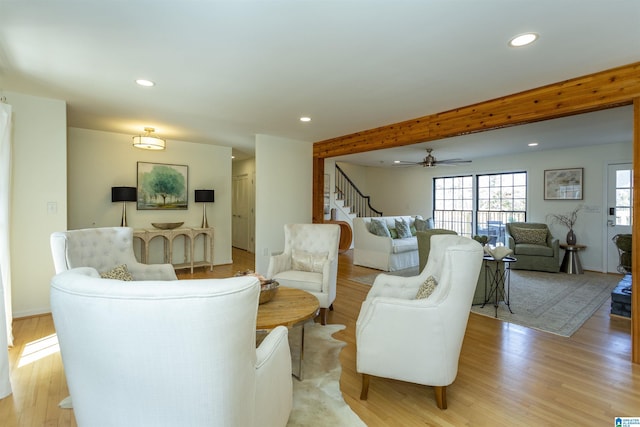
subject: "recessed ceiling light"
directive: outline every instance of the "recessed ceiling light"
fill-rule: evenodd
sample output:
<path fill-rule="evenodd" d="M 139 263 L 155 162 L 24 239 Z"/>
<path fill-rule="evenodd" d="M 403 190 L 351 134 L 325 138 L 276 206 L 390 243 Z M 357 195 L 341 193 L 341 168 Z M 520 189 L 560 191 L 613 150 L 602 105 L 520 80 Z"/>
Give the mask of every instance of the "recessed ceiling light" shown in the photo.
<path fill-rule="evenodd" d="M 521 47 L 532 43 L 538 39 L 539 35 L 535 33 L 526 33 L 515 36 L 509 42 L 509 46 L 514 47 Z"/>
<path fill-rule="evenodd" d="M 402 161 L 398 160 L 394 160 L 393 162 L 394 164 L 398 164 Z"/>
<path fill-rule="evenodd" d="M 135 81 L 139 86 L 151 87 L 155 85 L 155 83 L 149 80 L 143 79 L 138 79 Z"/>
<path fill-rule="evenodd" d="M 311 118 L 309 117 L 300 117 L 299 121 L 300 120 L 302 122 L 310 122 L 311 120 Z"/>
<path fill-rule="evenodd" d="M 528 144 L 529 147 L 533 147 L 538 146 L 538 143 L 537 142 L 533 142 Z"/>

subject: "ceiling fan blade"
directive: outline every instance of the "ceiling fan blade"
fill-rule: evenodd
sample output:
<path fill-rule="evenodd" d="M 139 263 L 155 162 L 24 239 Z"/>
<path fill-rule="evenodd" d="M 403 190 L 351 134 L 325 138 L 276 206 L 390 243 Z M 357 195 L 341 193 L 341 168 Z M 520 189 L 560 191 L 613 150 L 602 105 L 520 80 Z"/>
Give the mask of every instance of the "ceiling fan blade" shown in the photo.
<path fill-rule="evenodd" d="M 449 159 L 445 160 L 437 161 L 434 163 L 443 164 L 454 164 L 465 163 L 469 163 L 473 162 L 471 160 L 455 159 Z"/>
<path fill-rule="evenodd" d="M 394 162 L 394 164 L 399 165 L 420 165 L 424 162 L 419 162 L 401 161 L 396 161 L 398 162 Z"/>
<path fill-rule="evenodd" d="M 406 166 L 413 165 L 421 165 L 424 167 L 435 167 L 439 165 L 447 165 L 452 166 L 463 163 L 471 163 L 471 160 L 465 160 L 457 158 L 453 159 L 448 159 L 440 161 L 438 160 L 431 154 L 433 150 L 430 148 L 426 148 L 427 155 L 421 162 L 399 161 L 393 163 L 396 165 L 402 165 Z"/>

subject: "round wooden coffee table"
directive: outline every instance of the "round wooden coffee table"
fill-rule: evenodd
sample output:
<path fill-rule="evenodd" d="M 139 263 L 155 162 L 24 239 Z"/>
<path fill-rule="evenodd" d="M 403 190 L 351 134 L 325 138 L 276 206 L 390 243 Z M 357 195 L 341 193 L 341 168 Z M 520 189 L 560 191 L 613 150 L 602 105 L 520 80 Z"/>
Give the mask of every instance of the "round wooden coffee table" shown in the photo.
<path fill-rule="evenodd" d="M 318 300 L 314 295 L 302 290 L 280 286 L 275 296 L 269 302 L 259 305 L 258 309 L 256 330 L 269 330 L 281 325 L 290 328 L 317 316 L 319 312 L 319 304 Z"/>
<path fill-rule="evenodd" d="M 290 345 L 292 352 L 292 368 L 294 368 L 293 375 L 302 381 L 302 367 L 304 344 L 304 325 L 308 320 L 316 317 L 319 312 L 319 301 L 315 296 L 305 291 L 281 286 L 272 300 L 258 306 L 256 328 L 259 334 L 272 329 L 278 326 L 286 326 L 289 330 Z M 296 345 L 291 345 L 292 342 L 296 342 Z"/>

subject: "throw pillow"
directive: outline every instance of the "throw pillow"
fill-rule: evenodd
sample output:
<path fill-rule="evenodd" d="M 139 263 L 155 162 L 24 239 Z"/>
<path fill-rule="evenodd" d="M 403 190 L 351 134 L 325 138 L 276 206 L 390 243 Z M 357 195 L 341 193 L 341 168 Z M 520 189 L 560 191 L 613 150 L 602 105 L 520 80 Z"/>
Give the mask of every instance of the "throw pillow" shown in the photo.
<path fill-rule="evenodd" d="M 424 299 L 429 297 L 433 292 L 437 286 L 437 282 L 433 276 L 429 276 L 425 281 L 425 282 L 421 284 L 416 295 L 415 299 Z"/>
<path fill-rule="evenodd" d="M 516 244 L 528 244 L 541 245 L 546 246 L 547 233 L 547 229 L 519 228 L 521 227 L 511 227 L 510 230 Z"/>
<path fill-rule="evenodd" d="M 400 220 L 396 219 L 395 222 L 395 227 L 398 234 L 398 238 L 408 238 L 412 237 L 412 236 L 409 225 L 402 217 Z"/>
<path fill-rule="evenodd" d="M 392 239 L 396 239 L 398 238 L 398 234 L 396 229 L 394 228 L 389 228 L 389 231 Z"/>
<path fill-rule="evenodd" d="M 328 252 L 320 253 L 313 253 L 305 251 L 292 251 L 292 270 L 322 273 L 325 261 L 328 259 Z"/>
<path fill-rule="evenodd" d="M 100 273 L 100 277 L 107 279 L 112 279 L 124 281 L 132 281 L 133 277 L 128 270 L 126 265 L 122 264 L 124 265 L 119 265 L 108 271 Z"/>
<path fill-rule="evenodd" d="M 370 223 L 369 228 L 370 232 L 378 236 L 391 237 L 390 233 L 385 221 L 377 219 L 372 219 Z"/>
<path fill-rule="evenodd" d="M 430 223 L 429 219 L 427 220 L 416 218 L 414 223 L 417 231 L 426 231 L 432 228 L 433 228 Z"/>

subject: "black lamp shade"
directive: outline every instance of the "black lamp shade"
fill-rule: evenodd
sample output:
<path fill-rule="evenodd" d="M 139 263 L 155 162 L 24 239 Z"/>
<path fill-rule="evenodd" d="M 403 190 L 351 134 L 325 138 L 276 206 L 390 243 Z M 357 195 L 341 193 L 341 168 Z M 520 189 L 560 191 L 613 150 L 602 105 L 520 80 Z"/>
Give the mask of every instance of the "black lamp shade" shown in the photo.
<path fill-rule="evenodd" d="M 214 202 L 214 190 L 195 190 L 195 202 L 207 202 L 211 203 Z"/>
<path fill-rule="evenodd" d="M 131 202 L 137 200 L 137 191 L 136 187 L 112 187 L 112 202 Z"/>

